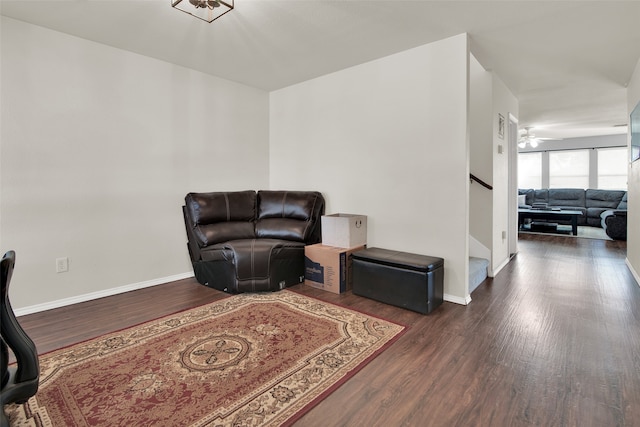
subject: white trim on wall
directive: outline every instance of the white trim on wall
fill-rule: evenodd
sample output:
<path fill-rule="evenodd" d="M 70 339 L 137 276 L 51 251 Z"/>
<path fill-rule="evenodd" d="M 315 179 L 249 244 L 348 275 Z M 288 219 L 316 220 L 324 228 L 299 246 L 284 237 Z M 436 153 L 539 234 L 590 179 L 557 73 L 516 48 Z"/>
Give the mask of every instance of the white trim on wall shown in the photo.
<path fill-rule="evenodd" d="M 509 259 L 504 260 L 501 264 L 494 269 L 491 274 L 490 277 L 495 277 L 502 269 L 508 265 L 511 259 L 512 258 L 507 258 Z"/>
<path fill-rule="evenodd" d="M 88 301 L 96 299 L 115 295 L 158 285 L 189 278 L 194 276 L 193 272 L 189 272 L 170 276 L 122 286 L 89 293 L 44 303 L 21 308 L 13 310 L 16 316 L 21 316 L 62 307 L 74 304 Z"/>
<path fill-rule="evenodd" d="M 628 257 L 624 259 L 627 266 L 632 274 L 635 280 L 637 285 L 640 287 L 640 275 L 633 267 Z"/>
<path fill-rule="evenodd" d="M 444 301 L 450 302 L 462 305 L 467 305 L 472 301 L 470 293 L 464 298 L 445 293 L 443 296 Z"/>

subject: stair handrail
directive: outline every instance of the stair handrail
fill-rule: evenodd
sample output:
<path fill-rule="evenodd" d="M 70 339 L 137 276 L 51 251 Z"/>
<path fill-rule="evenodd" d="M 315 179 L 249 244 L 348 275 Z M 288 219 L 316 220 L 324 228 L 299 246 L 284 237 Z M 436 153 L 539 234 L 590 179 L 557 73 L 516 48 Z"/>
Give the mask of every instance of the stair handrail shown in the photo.
<path fill-rule="evenodd" d="M 480 179 L 474 175 L 472 174 L 470 174 L 470 178 L 471 182 L 475 181 L 477 182 L 484 187 L 490 190 L 493 190 L 493 187 L 489 184 Z"/>

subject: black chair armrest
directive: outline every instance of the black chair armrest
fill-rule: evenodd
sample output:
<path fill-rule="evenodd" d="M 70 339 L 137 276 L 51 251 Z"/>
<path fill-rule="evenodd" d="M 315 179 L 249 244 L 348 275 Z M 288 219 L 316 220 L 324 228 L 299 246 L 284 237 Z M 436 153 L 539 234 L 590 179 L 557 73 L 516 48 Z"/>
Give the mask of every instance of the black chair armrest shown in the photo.
<path fill-rule="evenodd" d="M 603 224 L 606 234 L 610 237 L 615 240 L 627 240 L 627 210 L 616 210 L 607 215 L 603 217 Z"/>

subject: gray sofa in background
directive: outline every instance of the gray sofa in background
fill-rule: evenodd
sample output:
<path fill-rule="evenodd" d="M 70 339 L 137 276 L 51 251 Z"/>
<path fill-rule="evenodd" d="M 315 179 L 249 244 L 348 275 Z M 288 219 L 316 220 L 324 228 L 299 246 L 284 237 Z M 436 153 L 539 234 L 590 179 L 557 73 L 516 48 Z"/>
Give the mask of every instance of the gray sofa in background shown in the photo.
<path fill-rule="evenodd" d="M 519 203 L 520 207 L 530 208 L 535 203 L 546 203 L 549 208 L 557 208 L 582 211 L 583 215 L 578 218 L 578 225 L 586 225 L 604 228 L 610 238 L 621 240 L 626 240 L 626 226 L 627 192 L 623 190 L 579 189 L 574 188 L 555 188 L 551 189 L 519 189 L 518 194 L 524 196 L 524 204 Z"/>

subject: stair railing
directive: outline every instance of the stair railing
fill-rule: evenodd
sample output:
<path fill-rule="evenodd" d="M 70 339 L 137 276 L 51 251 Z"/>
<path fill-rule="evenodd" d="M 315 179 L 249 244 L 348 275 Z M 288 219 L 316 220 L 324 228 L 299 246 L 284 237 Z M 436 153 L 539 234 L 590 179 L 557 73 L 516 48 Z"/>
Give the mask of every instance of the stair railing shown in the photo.
<path fill-rule="evenodd" d="M 489 184 L 480 179 L 474 175 L 473 174 L 469 174 L 471 183 L 472 182 L 475 181 L 484 187 L 490 190 L 493 190 L 493 187 Z"/>

